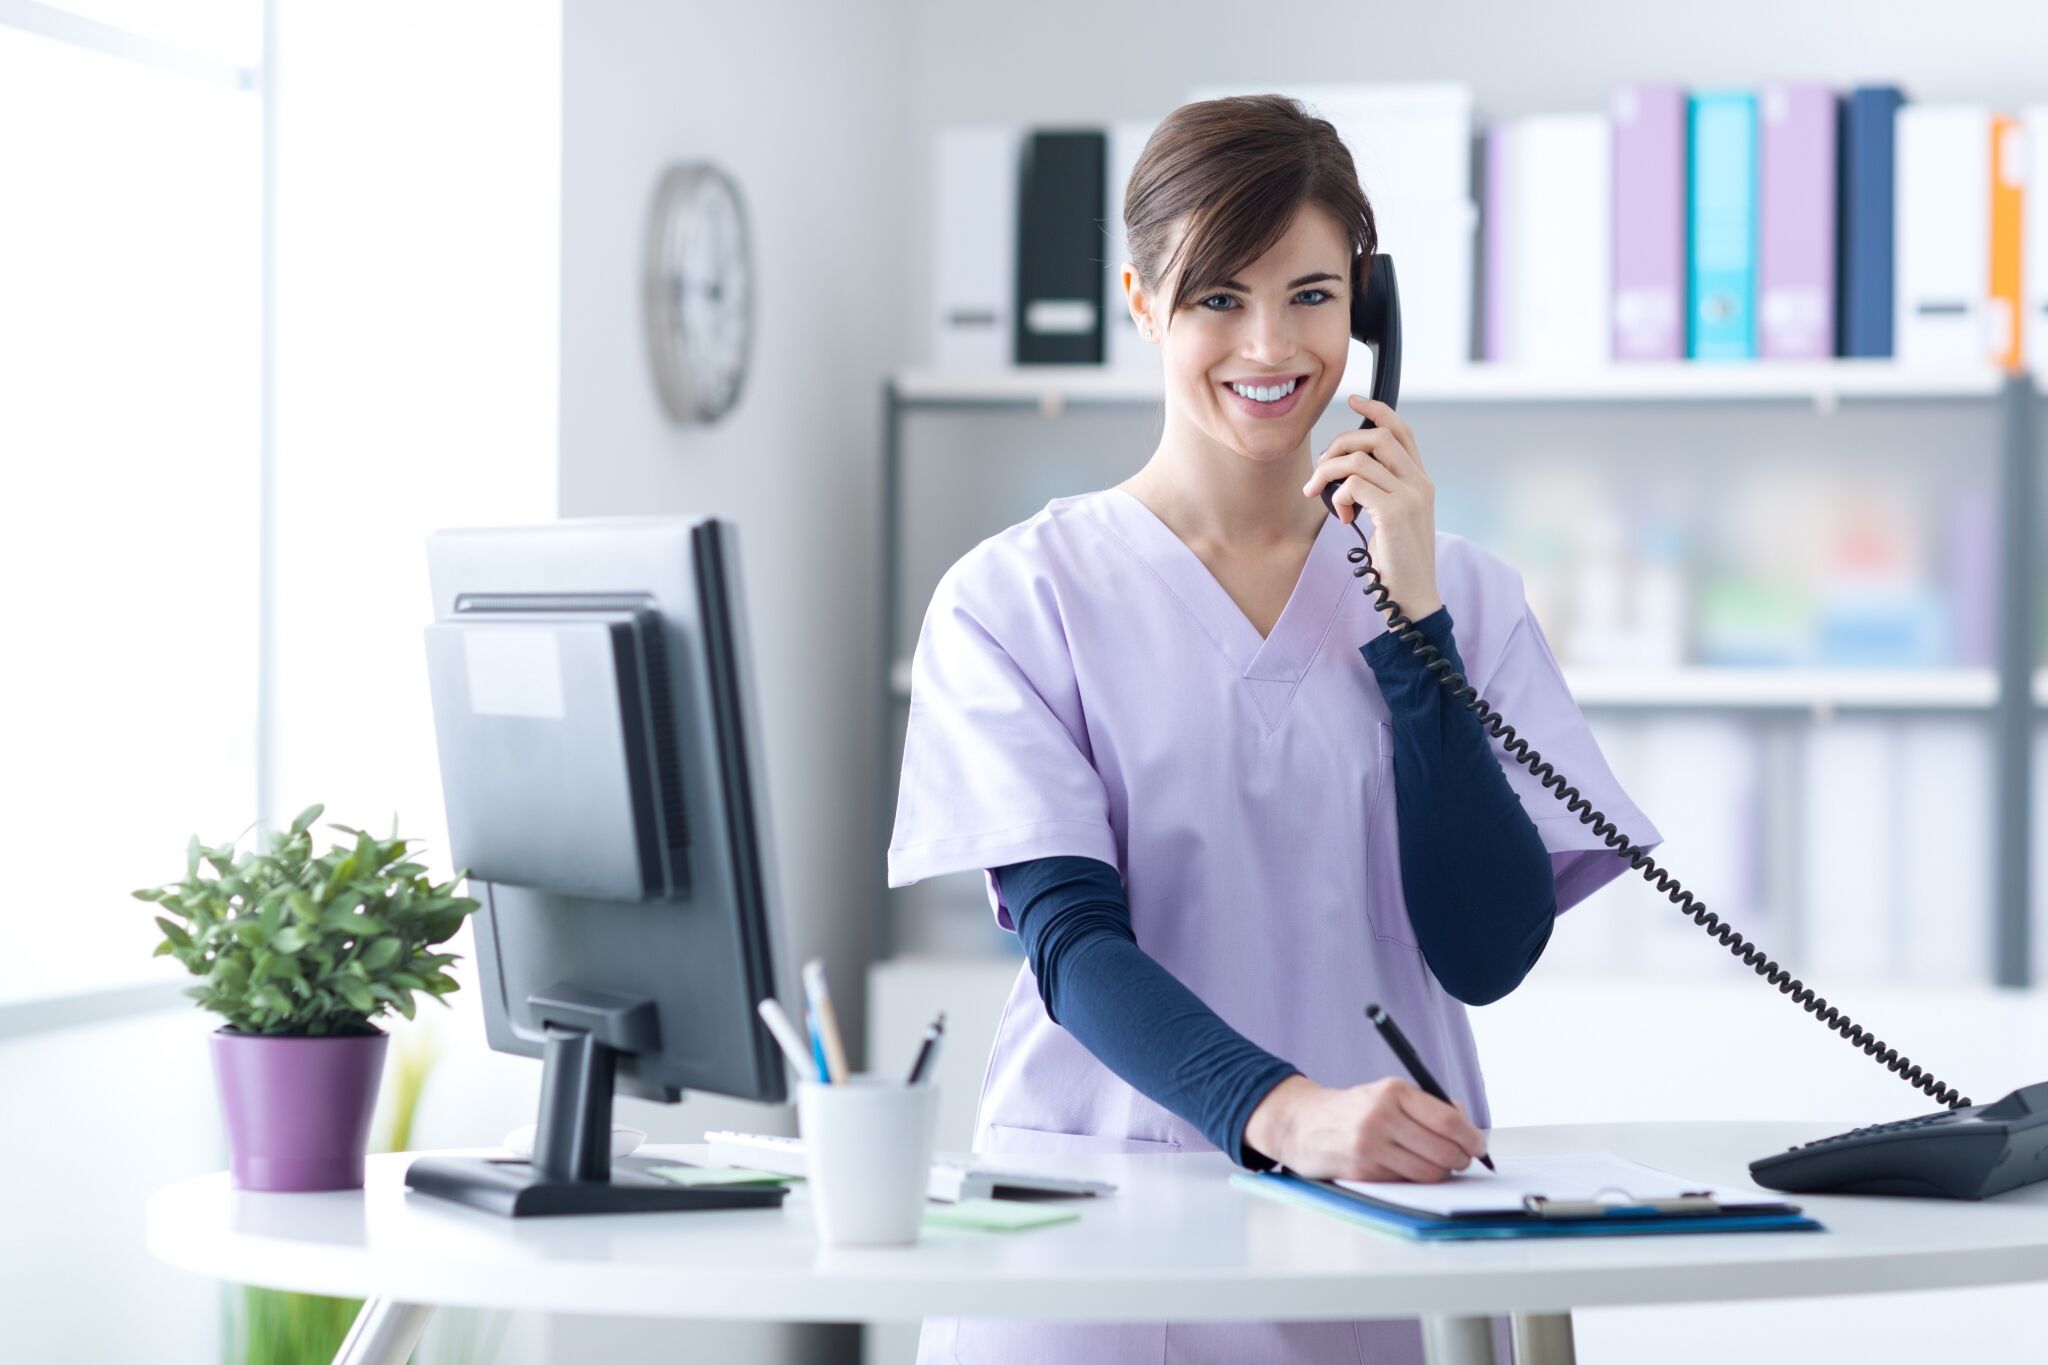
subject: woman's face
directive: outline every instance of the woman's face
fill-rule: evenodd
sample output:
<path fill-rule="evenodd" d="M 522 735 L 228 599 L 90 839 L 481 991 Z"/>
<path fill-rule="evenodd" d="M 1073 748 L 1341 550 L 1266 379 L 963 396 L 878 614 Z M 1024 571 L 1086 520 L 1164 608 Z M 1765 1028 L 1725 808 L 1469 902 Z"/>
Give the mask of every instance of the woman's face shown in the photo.
<path fill-rule="evenodd" d="M 1161 349 L 1171 423 L 1190 422 L 1219 446 L 1263 463 L 1280 460 L 1305 450 L 1312 427 L 1341 383 L 1349 351 L 1351 247 L 1335 220 L 1321 207 L 1306 203 L 1287 231 L 1263 257 L 1225 281 L 1204 281 L 1166 328 L 1163 310 L 1175 292 L 1170 279 L 1156 299 L 1146 297 L 1133 272 L 1126 275 L 1134 311 Z M 1167 260 L 1178 243 L 1178 233 L 1167 248 Z"/>

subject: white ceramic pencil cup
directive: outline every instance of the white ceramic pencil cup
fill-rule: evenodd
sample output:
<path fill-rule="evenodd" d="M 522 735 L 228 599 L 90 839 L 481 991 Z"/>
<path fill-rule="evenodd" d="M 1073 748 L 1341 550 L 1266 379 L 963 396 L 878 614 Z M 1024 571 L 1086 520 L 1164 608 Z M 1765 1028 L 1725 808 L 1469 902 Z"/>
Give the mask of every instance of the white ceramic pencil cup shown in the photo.
<path fill-rule="evenodd" d="M 833 1245 L 911 1244 L 918 1239 L 927 1192 L 936 1124 L 936 1086 L 929 1083 L 910 1085 L 902 1080 L 858 1073 L 835 1085 L 801 1080 L 798 1090 L 798 1117 L 807 1155 L 809 1195 L 820 1240 Z"/>

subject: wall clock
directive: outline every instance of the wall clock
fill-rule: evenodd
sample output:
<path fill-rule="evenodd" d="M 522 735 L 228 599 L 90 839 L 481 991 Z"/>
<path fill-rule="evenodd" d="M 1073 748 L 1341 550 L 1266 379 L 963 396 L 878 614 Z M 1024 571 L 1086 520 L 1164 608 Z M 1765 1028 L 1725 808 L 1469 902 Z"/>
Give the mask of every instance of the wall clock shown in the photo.
<path fill-rule="evenodd" d="M 731 410 L 741 394 L 749 365 L 753 326 L 752 262 L 744 204 L 737 184 L 723 171 L 706 161 L 675 165 L 665 172 L 655 192 L 648 226 L 644 282 L 648 353 L 665 409 L 677 423 L 712 423 Z"/>

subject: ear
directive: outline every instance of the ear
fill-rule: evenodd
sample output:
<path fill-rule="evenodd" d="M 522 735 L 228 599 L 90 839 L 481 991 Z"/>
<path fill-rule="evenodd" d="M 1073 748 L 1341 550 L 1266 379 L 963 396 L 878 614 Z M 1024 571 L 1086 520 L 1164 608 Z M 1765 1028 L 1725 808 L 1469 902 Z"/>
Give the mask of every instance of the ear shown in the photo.
<path fill-rule="evenodd" d="M 1141 334 L 1148 339 L 1156 339 L 1157 333 L 1151 314 L 1152 301 L 1146 292 L 1133 264 L 1127 261 L 1120 266 L 1120 279 L 1126 296 L 1128 309 Z"/>

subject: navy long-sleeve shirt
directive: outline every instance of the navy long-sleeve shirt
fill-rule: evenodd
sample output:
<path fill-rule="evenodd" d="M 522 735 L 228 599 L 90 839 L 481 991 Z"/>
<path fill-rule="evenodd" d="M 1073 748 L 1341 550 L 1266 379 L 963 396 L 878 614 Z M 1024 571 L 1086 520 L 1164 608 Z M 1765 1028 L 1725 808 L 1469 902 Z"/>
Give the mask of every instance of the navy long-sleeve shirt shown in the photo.
<path fill-rule="evenodd" d="M 1549 855 L 1501 769 L 1479 720 L 1450 697 L 1409 648 L 1390 632 L 1360 647 L 1387 700 L 1394 739 L 1395 800 L 1404 895 L 1425 961 L 1449 993 L 1468 1004 L 1489 1004 L 1517 986 L 1545 948 L 1554 922 L 1555 900 Z M 1126 1082 L 1195 1126 L 1210 1141 L 1244 1166 L 1270 1167 L 1268 1156 L 1244 1146 L 1243 1129 L 1260 1100 L 1297 1069 L 1239 1034 L 1137 944 L 1124 891 L 1114 867 L 1084 857 L 1048 857 L 993 869 L 1035 974 L 1048 1014 Z M 1416 624 L 1461 675 L 1447 606 Z"/>

